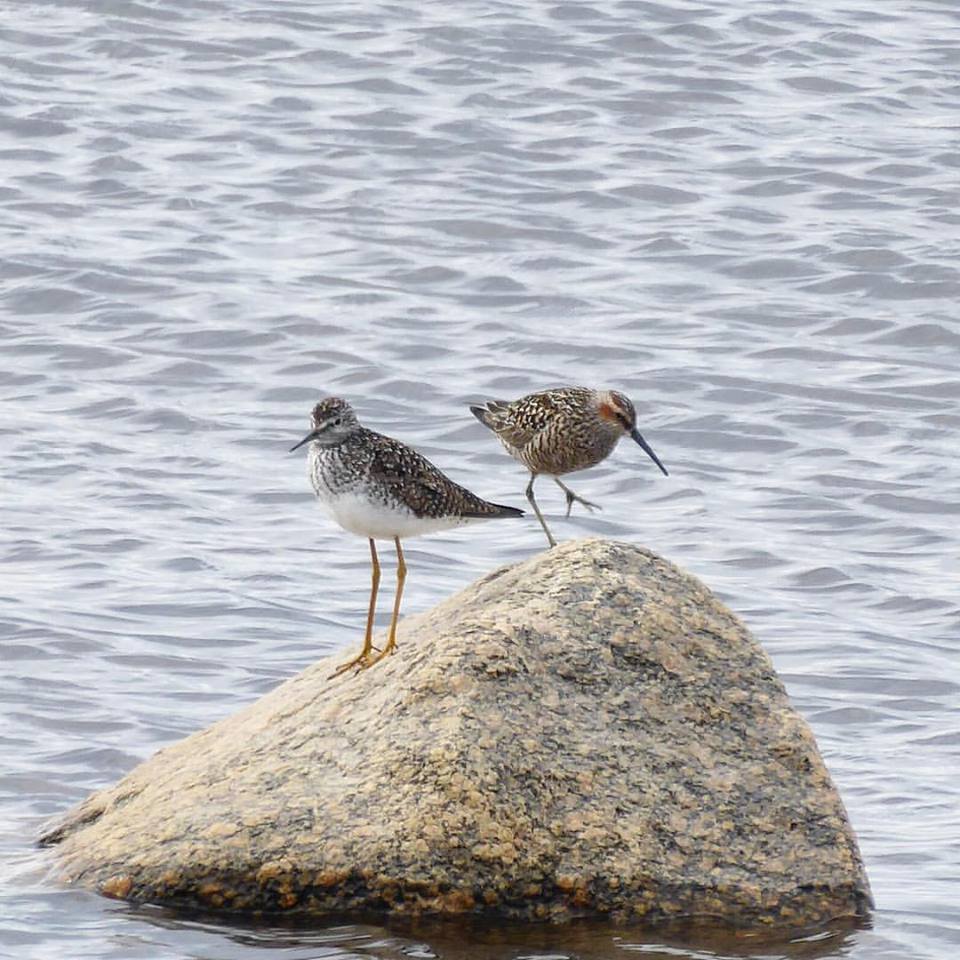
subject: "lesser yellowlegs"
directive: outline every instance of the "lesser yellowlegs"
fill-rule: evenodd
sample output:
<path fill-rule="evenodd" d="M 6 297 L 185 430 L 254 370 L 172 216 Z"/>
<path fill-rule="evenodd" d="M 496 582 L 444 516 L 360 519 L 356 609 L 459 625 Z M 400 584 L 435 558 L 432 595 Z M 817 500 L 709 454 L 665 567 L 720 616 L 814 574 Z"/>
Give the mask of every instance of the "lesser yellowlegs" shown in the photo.
<path fill-rule="evenodd" d="M 400 539 L 461 526 L 476 520 L 523 516 L 522 510 L 487 502 L 448 478 L 428 460 L 407 445 L 361 426 L 351 406 L 341 398 L 329 397 L 312 408 L 311 430 L 291 451 L 309 442 L 309 477 L 319 501 L 335 521 L 346 530 L 369 539 L 372 564 L 372 582 L 363 650 L 356 658 L 338 668 L 334 676 L 353 667 L 366 668 L 396 649 L 396 629 L 406 571 Z M 376 539 L 393 539 L 398 559 L 396 591 L 387 642 L 379 656 L 373 657 L 372 630 L 381 570 L 375 544 Z"/>
<path fill-rule="evenodd" d="M 551 475 L 565 493 L 568 517 L 575 501 L 592 510 L 599 506 L 575 494 L 560 480 L 558 476 L 595 465 L 607 457 L 623 436 L 629 436 L 637 442 L 664 474 L 668 472 L 636 427 L 636 411 L 630 400 L 620 392 L 579 387 L 563 387 L 531 394 L 514 401 L 488 401 L 485 407 L 470 406 L 478 420 L 494 432 L 511 455 L 530 470 L 531 476 L 526 495 L 552 547 L 556 543 L 539 509 L 533 493 L 534 481 L 539 474 Z"/>

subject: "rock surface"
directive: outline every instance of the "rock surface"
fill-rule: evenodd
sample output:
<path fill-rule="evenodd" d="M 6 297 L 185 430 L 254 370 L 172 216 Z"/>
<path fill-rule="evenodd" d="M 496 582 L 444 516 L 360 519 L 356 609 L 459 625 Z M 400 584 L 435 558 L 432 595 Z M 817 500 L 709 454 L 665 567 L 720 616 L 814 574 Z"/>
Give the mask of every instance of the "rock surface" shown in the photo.
<path fill-rule="evenodd" d="M 514 567 L 498 570 L 427 613 L 402 622 L 399 654 L 365 672 L 327 679 L 340 657 L 320 661 L 244 710 L 154 755 L 114 787 L 92 795 L 43 839 L 57 845 L 63 876 L 112 896 L 167 904 L 241 911 L 456 913 L 476 911 L 503 916 L 560 919 L 584 913 L 647 921 L 688 916 L 799 926 L 864 914 L 870 907 L 869 889 L 852 830 L 805 721 L 793 710 L 768 658 L 738 620 L 700 582 L 649 552 L 627 544 L 588 539 L 567 543 Z"/>

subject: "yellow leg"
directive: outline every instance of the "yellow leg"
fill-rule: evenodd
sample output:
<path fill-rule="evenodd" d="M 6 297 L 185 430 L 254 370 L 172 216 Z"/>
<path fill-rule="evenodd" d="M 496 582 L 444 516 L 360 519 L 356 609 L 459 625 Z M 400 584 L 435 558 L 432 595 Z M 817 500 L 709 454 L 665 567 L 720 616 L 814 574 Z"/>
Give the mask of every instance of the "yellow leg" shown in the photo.
<path fill-rule="evenodd" d="M 555 547 L 556 543 L 542 515 L 534 497 L 533 490 L 534 482 L 536 478 L 536 474 L 532 474 L 530 481 L 526 489 L 526 495 L 547 537 L 550 547 Z"/>
<path fill-rule="evenodd" d="M 374 541 L 371 537 L 369 541 L 372 564 L 372 576 L 371 591 L 364 644 L 362 651 L 356 658 L 341 666 L 331 675 L 331 679 L 352 668 L 364 669 L 376 661 L 371 658 L 373 626 L 378 589 L 380 581 L 380 567 Z"/>
<path fill-rule="evenodd" d="M 390 626 L 387 644 L 382 652 L 373 662 L 375 663 L 394 652 L 396 648 L 396 630 L 406 572 L 406 567 L 399 537 L 394 538 L 398 558 L 397 577 L 397 584 L 392 618 Z"/>

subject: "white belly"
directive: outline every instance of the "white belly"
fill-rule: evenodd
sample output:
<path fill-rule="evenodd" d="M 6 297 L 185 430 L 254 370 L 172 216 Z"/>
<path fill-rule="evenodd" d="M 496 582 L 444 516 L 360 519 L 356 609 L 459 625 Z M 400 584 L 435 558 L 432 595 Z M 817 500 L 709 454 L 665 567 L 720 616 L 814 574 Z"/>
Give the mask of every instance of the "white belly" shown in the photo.
<path fill-rule="evenodd" d="M 343 494 L 334 498 L 321 500 L 321 504 L 330 517 L 346 530 L 360 536 L 377 539 L 405 538 L 449 529 L 469 523 L 469 519 L 457 517 L 433 518 L 418 518 L 410 511 L 390 508 L 354 494 Z"/>

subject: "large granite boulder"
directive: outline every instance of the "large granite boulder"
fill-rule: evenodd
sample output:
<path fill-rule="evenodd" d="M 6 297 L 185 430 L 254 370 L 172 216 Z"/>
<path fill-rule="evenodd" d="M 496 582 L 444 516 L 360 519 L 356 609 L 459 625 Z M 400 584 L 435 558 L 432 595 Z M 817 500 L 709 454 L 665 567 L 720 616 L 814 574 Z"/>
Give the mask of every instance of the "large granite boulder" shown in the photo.
<path fill-rule="evenodd" d="M 156 754 L 113 787 L 90 796 L 43 839 L 57 846 L 63 876 L 109 895 L 140 901 L 238 911 L 461 913 L 555 919 L 588 913 L 647 920 L 703 915 L 735 923 L 809 924 L 866 913 L 871 897 L 854 836 L 808 727 L 791 705 L 765 653 L 734 616 L 701 583 L 648 551 L 623 543 L 589 540 L 567 543 L 513 567 L 498 570 L 427 613 L 403 621 L 398 654 L 364 673 L 328 678 L 343 655 L 320 661 L 239 713 Z"/>

